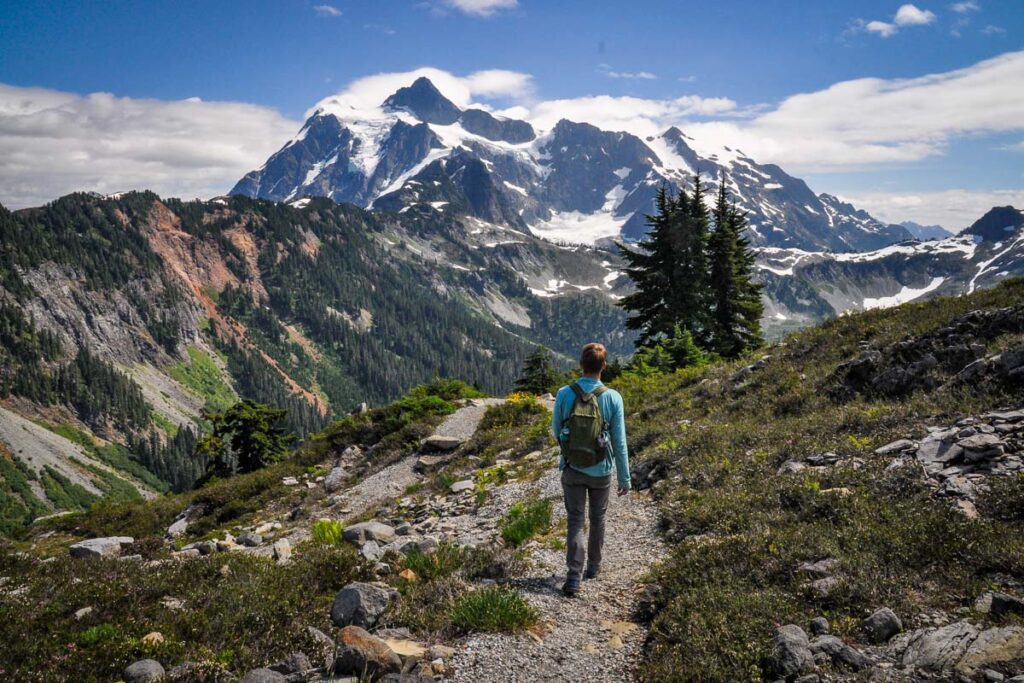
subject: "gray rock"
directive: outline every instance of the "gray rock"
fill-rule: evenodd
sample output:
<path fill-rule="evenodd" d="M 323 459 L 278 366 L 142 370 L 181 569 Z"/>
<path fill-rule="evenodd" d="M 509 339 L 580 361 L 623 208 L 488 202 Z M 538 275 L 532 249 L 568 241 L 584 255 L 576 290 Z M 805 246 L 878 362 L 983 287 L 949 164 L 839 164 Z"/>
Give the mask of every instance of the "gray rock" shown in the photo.
<path fill-rule="evenodd" d="M 770 676 L 779 676 L 786 678 L 802 673 L 812 672 L 815 666 L 813 656 L 806 633 L 798 626 L 790 624 L 778 628 L 771 644 L 770 652 L 765 661 L 765 671 Z"/>
<path fill-rule="evenodd" d="M 877 455 L 887 455 L 909 449 L 914 447 L 915 443 L 907 439 L 901 439 L 883 446 L 873 451 Z"/>
<path fill-rule="evenodd" d="M 422 473 L 432 471 L 451 460 L 452 455 L 438 454 L 436 455 L 423 455 L 418 458 L 414 466 L 415 470 Z"/>
<path fill-rule="evenodd" d="M 868 668 L 872 665 L 871 660 L 862 653 L 835 636 L 829 635 L 823 635 L 818 637 L 808 645 L 812 653 L 824 652 L 828 654 L 833 663 L 858 671 Z"/>
<path fill-rule="evenodd" d="M 90 607 L 85 607 L 78 610 L 74 613 L 74 617 L 76 621 L 82 619 L 90 614 L 94 611 L 92 606 L 88 606 Z"/>
<path fill-rule="evenodd" d="M 261 668 L 249 671 L 241 678 L 240 683 L 287 683 L 287 676 L 267 668 Z"/>
<path fill-rule="evenodd" d="M 963 454 L 963 449 L 952 438 L 948 438 L 943 431 L 930 435 L 920 442 L 917 452 L 917 458 L 923 462 L 948 463 L 960 458 Z"/>
<path fill-rule="evenodd" d="M 383 555 L 383 551 L 378 543 L 375 541 L 370 540 L 362 545 L 359 551 L 360 555 L 369 562 L 376 562 Z"/>
<path fill-rule="evenodd" d="M 247 532 L 242 534 L 236 539 L 238 544 L 248 547 L 255 547 L 260 545 L 264 541 L 261 535 L 254 532 Z"/>
<path fill-rule="evenodd" d="M 134 543 L 134 539 L 130 537 L 105 537 L 85 540 L 69 546 L 70 555 L 75 558 L 104 557 L 116 557 L 121 555 L 122 546 Z"/>
<path fill-rule="evenodd" d="M 996 671 L 992 670 L 985 670 L 984 673 L 984 680 L 988 683 L 999 683 L 1005 680 L 1005 675 Z"/>
<path fill-rule="evenodd" d="M 440 451 L 446 452 L 454 450 L 463 444 L 465 440 L 459 437 L 437 435 L 433 435 L 428 437 L 421 442 L 421 450 L 426 453 Z"/>
<path fill-rule="evenodd" d="M 189 522 L 187 518 L 182 517 L 171 524 L 168 528 L 166 534 L 168 538 L 173 539 L 182 535 L 186 532 Z"/>
<path fill-rule="evenodd" d="M 452 483 L 449 489 L 451 493 L 456 494 L 466 491 L 469 491 L 473 489 L 475 485 L 472 479 L 467 479 Z"/>
<path fill-rule="evenodd" d="M 334 493 L 344 488 L 347 473 L 345 469 L 339 466 L 332 469 L 325 477 L 323 482 L 325 489 L 328 493 Z"/>
<path fill-rule="evenodd" d="M 883 644 L 887 642 L 894 636 L 902 631 L 903 627 L 901 620 L 891 609 L 884 607 L 876 611 L 861 622 L 860 626 L 870 641 L 876 644 Z"/>
<path fill-rule="evenodd" d="M 377 638 L 358 626 L 349 625 L 342 628 L 340 636 L 340 647 L 334 663 L 334 673 L 368 676 L 369 680 L 376 680 L 389 673 L 400 673 L 402 669 L 402 661 L 381 639 Z"/>
<path fill-rule="evenodd" d="M 838 564 L 837 558 L 824 558 L 813 562 L 807 562 L 803 563 L 797 567 L 797 572 L 816 577 L 829 577 Z"/>
<path fill-rule="evenodd" d="M 950 668 L 963 657 L 980 632 L 977 627 L 967 622 L 961 621 L 934 629 L 920 629 L 910 634 L 906 640 L 900 656 L 900 661 L 903 667 L 914 667 L 926 670 L 940 670 Z"/>
<path fill-rule="evenodd" d="M 155 660 L 149 659 L 145 659 L 134 663 L 125 668 L 122 673 L 122 678 L 125 683 L 148 683 L 160 680 L 165 674 L 165 670 L 161 664 Z"/>
<path fill-rule="evenodd" d="M 392 589 L 361 582 L 356 582 L 346 586 L 340 591 L 336 595 L 331 611 L 332 622 L 338 627 L 353 625 L 365 628 L 372 628 L 384 613 L 388 607 L 398 596 L 397 592 Z"/>
<path fill-rule="evenodd" d="M 830 631 L 830 625 L 828 620 L 823 617 L 815 617 L 810 623 L 810 630 L 813 635 L 827 635 Z"/>
<path fill-rule="evenodd" d="M 806 585 L 817 598 L 828 598 L 834 590 L 840 585 L 840 578 L 830 576 L 812 581 Z"/>
<path fill-rule="evenodd" d="M 274 557 L 280 564 L 286 562 L 291 559 L 292 551 L 290 543 L 286 537 L 278 540 L 274 543 L 272 548 Z"/>
<path fill-rule="evenodd" d="M 806 462 L 811 465 L 818 467 L 832 465 L 839 461 L 839 457 L 836 453 L 830 452 L 815 454 L 806 457 Z"/>
<path fill-rule="evenodd" d="M 802 462 L 791 460 L 787 460 L 779 467 L 776 473 L 778 475 L 783 475 L 796 473 L 806 469 L 806 465 Z"/>
<path fill-rule="evenodd" d="M 377 541 L 378 543 L 385 544 L 392 542 L 396 536 L 394 528 L 386 524 L 375 521 L 369 521 L 355 524 L 346 528 L 343 533 L 344 540 L 360 545 L 360 546 L 369 540 Z"/>
<path fill-rule="evenodd" d="M 291 653 L 287 658 L 268 667 L 272 671 L 286 675 L 296 674 L 309 671 L 314 668 L 308 656 L 302 652 Z"/>
<path fill-rule="evenodd" d="M 335 641 L 329 636 L 313 626 L 309 626 L 306 630 L 314 646 L 314 654 L 319 666 L 321 666 L 325 669 L 329 669 L 333 663 L 335 645 Z"/>
<path fill-rule="evenodd" d="M 1024 600 L 1009 595 L 1001 592 L 992 592 L 989 611 L 992 616 L 998 618 L 1006 615 L 1013 614 L 1024 616 Z"/>

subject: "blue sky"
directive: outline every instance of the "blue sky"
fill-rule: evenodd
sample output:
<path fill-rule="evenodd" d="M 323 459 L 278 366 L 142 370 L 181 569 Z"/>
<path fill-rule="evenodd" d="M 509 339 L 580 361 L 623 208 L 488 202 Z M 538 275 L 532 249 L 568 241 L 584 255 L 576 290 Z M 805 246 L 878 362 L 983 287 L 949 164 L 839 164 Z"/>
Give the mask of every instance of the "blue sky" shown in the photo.
<path fill-rule="evenodd" d="M 309 108 L 364 76 L 431 66 L 461 77 L 483 70 L 502 70 L 523 75 L 515 86 L 477 88 L 471 99 L 533 117 L 553 100 L 584 102 L 569 111 L 601 118 L 608 108 L 592 96 L 609 95 L 621 107 L 666 102 L 687 96 L 699 104 L 653 116 L 657 125 L 670 120 L 728 141 L 807 179 L 814 189 L 851 197 L 888 219 L 933 220 L 944 215 L 921 207 L 925 198 L 963 206 L 968 196 L 979 202 L 1024 194 L 1024 125 L 1024 75 L 1013 56 L 1024 47 L 1024 0 L 927 3 L 751 0 L 711 3 L 500 0 L 208 2 L 44 2 L 1 0 L 0 15 L 0 156 L 0 202 L 14 206 L 50 199 L 47 193 L 86 188 L 42 185 L 32 180 L 82 161 L 97 169 L 128 168 L 160 192 L 221 191 L 290 136 Z M 37 120 L 42 112 L 89 137 L 110 138 L 102 149 L 88 148 L 64 165 Z M 888 103 L 857 114 L 876 125 L 833 147 L 821 140 L 850 130 L 841 112 L 862 106 L 863 99 Z M 886 129 L 915 114 L 914 96 L 934 102 L 924 121 L 910 121 L 906 140 Z M 140 144 L 148 149 L 140 160 L 131 135 L 144 136 L 146 115 L 176 124 Z M 823 112 L 804 150 L 794 128 L 818 107 Z M 204 135 L 224 137 L 224 127 L 243 137 L 230 143 L 219 161 Z M 829 93 L 834 84 L 866 78 L 883 79 L 851 95 Z M 65 180 L 102 186 L 109 182 L 84 170 Z M 977 111 L 955 112 L 962 98 L 977 98 Z M 956 73 L 937 84 L 904 80 Z M 794 95 L 814 93 L 807 110 Z M 210 106 L 175 104 L 196 97 Z M 967 208 L 944 221 L 964 220 Z M 108 93 L 114 97 L 81 99 L 93 93 Z M 1011 62 L 980 68 L 994 58 Z M 904 97 L 881 96 L 903 89 Z M 194 177 L 175 180 L 177 171 Z"/>

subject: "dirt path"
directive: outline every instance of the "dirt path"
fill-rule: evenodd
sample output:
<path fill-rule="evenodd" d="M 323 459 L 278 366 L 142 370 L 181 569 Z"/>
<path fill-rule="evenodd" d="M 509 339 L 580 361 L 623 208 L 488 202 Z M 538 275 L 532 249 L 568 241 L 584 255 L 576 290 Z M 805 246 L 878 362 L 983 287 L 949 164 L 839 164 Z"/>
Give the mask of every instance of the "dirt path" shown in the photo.
<path fill-rule="evenodd" d="M 626 497 L 612 497 L 607 515 L 603 573 L 595 580 L 585 581 L 579 598 L 565 599 L 560 590 L 565 574 L 565 552 L 535 543 L 530 552 L 530 569 L 512 583 L 538 611 L 544 635 L 477 635 L 464 641 L 451 664 L 456 671 L 453 681 L 477 682 L 534 681 L 634 681 L 640 650 L 647 634 L 642 626 L 631 621 L 638 599 L 637 585 L 649 567 L 667 553 L 657 533 L 657 512 L 647 493 L 633 493 Z M 559 475 L 554 457 L 549 455 L 551 467 L 539 481 L 530 485 L 512 484 L 495 491 L 494 510 L 481 509 L 481 514 L 493 515 L 533 492 L 554 499 L 557 520 L 565 519 Z"/>

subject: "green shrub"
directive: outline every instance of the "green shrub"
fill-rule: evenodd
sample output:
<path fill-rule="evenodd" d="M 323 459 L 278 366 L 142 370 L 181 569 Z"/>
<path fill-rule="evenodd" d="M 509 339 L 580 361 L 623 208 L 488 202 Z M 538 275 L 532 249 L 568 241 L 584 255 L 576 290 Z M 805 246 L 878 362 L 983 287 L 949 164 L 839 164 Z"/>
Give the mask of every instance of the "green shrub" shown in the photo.
<path fill-rule="evenodd" d="M 537 613 L 519 593 L 510 588 L 502 586 L 493 586 L 466 593 L 458 599 L 451 614 L 452 624 L 463 633 L 482 632 L 513 632 L 520 631 L 534 624 L 537 619 Z"/>
<path fill-rule="evenodd" d="M 1015 476 L 990 478 L 990 488 L 981 494 L 978 503 L 979 510 L 983 515 L 1009 522 L 1024 522 L 1024 474 L 1019 474 Z"/>
<path fill-rule="evenodd" d="M 312 526 L 311 533 L 313 540 L 318 543 L 328 545 L 337 545 L 343 542 L 343 536 L 344 526 L 340 521 L 328 519 L 319 519 Z"/>
<path fill-rule="evenodd" d="M 508 513 L 502 521 L 500 528 L 502 537 L 506 542 L 515 547 L 522 545 L 527 540 L 551 526 L 552 510 L 552 502 L 548 499 L 536 499 L 519 502 L 513 505 Z"/>

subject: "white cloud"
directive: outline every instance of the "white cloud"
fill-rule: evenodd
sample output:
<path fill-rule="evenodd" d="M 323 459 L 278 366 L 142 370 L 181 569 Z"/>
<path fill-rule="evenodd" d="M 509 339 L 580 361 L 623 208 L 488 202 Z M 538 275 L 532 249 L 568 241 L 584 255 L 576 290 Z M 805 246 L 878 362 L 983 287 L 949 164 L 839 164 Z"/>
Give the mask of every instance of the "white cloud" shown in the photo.
<path fill-rule="evenodd" d="M 1006 33 L 1006 30 L 1002 27 L 994 25 L 987 25 L 980 31 L 984 35 L 990 36 L 997 35 L 1001 35 Z"/>
<path fill-rule="evenodd" d="M 561 118 L 590 123 L 606 130 L 625 131 L 641 136 L 656 135 L 692 116 L 707 116 L 732 112 L 736 107 L 736 102 L 726 98 L 706 98 L 698 96 L 685 96 L 673 99 L 660 100 L 631 97 L 615 97 L 603 95 L 568 99 L 550 100 L 538 103 L 529 108 L 529 119 L 541 130 L 551 129 Z"/>
<path fill-rule="evenodd" d="M 928 25 L 936 20 L 936 15 L 932 12 L 928 10 L 922 10 L 912 4 L 904 4 L 898 10 L 894 18 L 894 22 L 899 26 Z"/>
<path fill-rule="evenodd" d="M 885 39 L 897 33 L 898 29 L 894 24 L 875 20 L 867 23 L 864 27 L 868 32 L 876 33 Z"/>
<path fill-rule="evenodd" d="M 1013 52 L 959 70 L 907 79 L 868 78 L 839 82 L 826 89 L 788 97 L 774 109 L 745 121 L 720 121 L 691 124 L 686 131 L 696 137 L 739 148 L 759 159 L 781 163 L 792 169 L 820 171 L 879 163 L 915 161 L 942 154 L 949 140 L 968 135 L 1024 131 L 1024 89 L 1006 87 L 1006 83 L 1024 83 L 1024 52 Z"/>
<path fill-rule="evenodd" d="M 926 25 L 934 22 L 937 17 L 933 12 L 921 9 L 912 4 L 905 4 L 899 7 L 891 22 L 875 20 L 865 22 L 861 20 L 855 23 L 853 30 L 855 31 L 859 28 L 884 38 L 888 38 L 898 33 L 901 27 Z"/>
<path fill-rule="evenodd" d="M 329 4 L 315 5 L 313 9 L 318 15 L 328 17 L 338 17 L 342 15 L 341 10 Z"/>
<path fill-rule="evenodd" d="M 484 70 L 475 72 L 463 77 L 432 67 L 423 67 L 411 71 L 382 73 L 360 78 L 352 82 L 342 91 L 321 101 L 307 112 L 307 117 L 318 109 L 325 109 L 343 118 L 378 115 L 381 102 L 400 88 L 408 86 L 419 77 L 427 77 L 449 99 L 461 109 L 476 103 L 474 98 L 504 98 L 517 100 L 530 98 L 532 91 L 532 75 L 506 70 Z"/>
<path fill-rule="evenodd" d="M 513 9 L 518 6 L 518 0 L 443 0 L 444 5 L 470 15 L 479 16 L 490 16 L 502 10 Z"/>
<path fill-rule="evenodd" d="M 982 191 L 958 189 L 950 189 L 945 191 L 907 193 L 895 192 L 886 192 L 842 194 L 842 198 L 867 211 L 879 219 L 894 223 L 911 220 L 924 225 L 938 224 L 953 232 L 958 232 L 970 225 L 993 207 L 1009 205 L 1024 209 L 1024 189 L 1018 190 L 1014 189 Z"/>
<path fill-rule="evenodd" d="M 960 14 L 964 14 L 979 10 L 980 8 L 978 4 L 971 0 L 953 3 L 950 7 L 953 11 Z"/>
<path fill-rule="evenodd" d="M 298 129 L 299 124 L 268 108 L 242 103 L 202 101 L 196 98 L 174 101 L 125 98 L 99 92 L 85 96 L 39 88 L 24 88 L 0 84 L 0 202 L 12 209 L 40 204 L 72 191 L 90 190 L 106 193 L 131 189 L 150 189 L 164 196 L 208 197 L 227 192 L 235 180 L 259 165 Z"/>
<path fill-rule="evenodd" d="M 613 70 L 609 65 L 605 64 L 598 65 L 598 71 L 607 77 L 614 79 L 637 80 L 656 80 L 657 76 L 653 73 L 647 71 L 625 72 Z"/>

